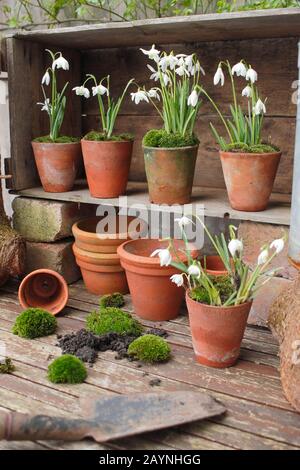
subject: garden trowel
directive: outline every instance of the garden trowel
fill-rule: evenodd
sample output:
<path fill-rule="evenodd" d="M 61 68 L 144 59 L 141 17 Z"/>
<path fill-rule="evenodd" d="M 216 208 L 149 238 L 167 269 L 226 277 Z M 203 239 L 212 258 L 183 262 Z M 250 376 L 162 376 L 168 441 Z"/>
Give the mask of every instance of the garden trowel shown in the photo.
<path fill-rule="evenodd" d="M 16 412 L 0 412 L 0 439 L 13 440 L 53 440 L 78 441 L 87 438 L 92 438 L 99 443 L 147 432 L 179 425 L 186 423 L 219 415 L 225 412 L 225 407 L 207 394 L 198 392 L 180 391 L 181 392 L 156 393 L 124 395 L 112 395 L 99 398 L 82 400 L 82 413 L 84 417 L 76 418 L 52 417 L 43 415 L 29 415 Z"/>

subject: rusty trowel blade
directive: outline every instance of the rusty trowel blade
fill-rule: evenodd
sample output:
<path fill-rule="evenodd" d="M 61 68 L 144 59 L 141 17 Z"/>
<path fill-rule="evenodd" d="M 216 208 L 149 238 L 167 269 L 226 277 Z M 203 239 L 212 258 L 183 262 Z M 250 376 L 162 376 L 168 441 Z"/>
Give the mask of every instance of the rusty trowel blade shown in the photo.
<path fill-rule="evenodd" d="M 142 433 L 170 427 L 219 415 L 225 412 L 225 407 L 207 394 L 199 392 L 179 391 L 181 392 L 156 393 L 124 395 L 118 395 L 103 397 L 94 401 L 89 400 L 82 403 L 86 412 L 93 423 L 93 426 L 89 436 L 100 442 L 126 437 Z"/>

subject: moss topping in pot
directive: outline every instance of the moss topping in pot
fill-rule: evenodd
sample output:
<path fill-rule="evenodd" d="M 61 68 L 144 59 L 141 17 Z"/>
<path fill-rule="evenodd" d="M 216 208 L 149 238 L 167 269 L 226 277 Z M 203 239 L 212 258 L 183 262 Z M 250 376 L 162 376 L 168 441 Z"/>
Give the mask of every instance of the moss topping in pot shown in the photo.
<path fill-rule="evenodd" d="M 131 335 L 138 336 L 142 333 L 143 329 L 142 325 L 136 320 L 128 313 L 118 308 L 110 307 L 105 308 L 101 308 L 99 312 L 92 312 L 87 318 L 87 329 L 95 334 L 100 335 L 108 333 L 128 334 Z"/>
<path fill-rule="evenodd" d="M 231 278 L 227 275 L 223 276 L 209 276 L 212 282 L 219 292 L 222 303 L 226 302 L 230 297 L 234 293 L 235 289 L 231 282 Z M 189 295 L 191 299 L 197 302 L 210 305 L 211 304 L 208 292 L 203 286 L 198 286 L 190 291 Z"/>
<path fill-rule="evenodd" d="M 131 343 L 128 348 L 128 355 L 134 358 L 147 363 L 152 363 L 166 361 L 170 358 L 171 350 L 169 344 L 162 338 L 152 334 L 147 334 L 138 338 Z"/>
<path fill-rule="evenodd" d="M 57 327 L 57 321 L 55 317 L 50 313 L 42 309 L 38 308 L 29 308 L 22 312 L 16 319 L 16 321 L 13 327 L 13 333 L 21 337 L 27 338 L 31 339 L 50 335 L 54 333 Z"/>
<path fill-rule="evenodd" d="M 229 152 L 238 153 L 261 153 L 261 154 L 278 152 L 281 150 L 277 147 L 269 144 L 263 144 L 250 145 L 252 146 L 242 143 L 236 143 L 232 144 L 228 144 L 226 147 L 225 151 Z"/>
<path fill-rule="evenodd" d="M 125 304 L 125 300 L 123 294 L 119 293 L 112 293 L 114 294 L 103 295 L 100 300 L 100 308 L 114 307 L 119 308 L 124 306 Z"/>
<path fill-rule="evenodd" d="M 48 367 L 48 377 L 51 382 L 56 383 L 66 383 L 75 384 L 84 382 L 87 376 L 87 372 L 85 367 L 82 361 L 76 357 L 72 355 L 63 355 L 52 362 Z"/>
<path fill-rule="evenodd" d="M 94 131 L 90 132 L 84 136 L 84 140 L 91 141 L 99 141 L 116 142 L 131 141 L 135 140 L 133 135 L 128 133 L 124 133 L 119 135 L 113 135 L 108 138 L 106 134 L 100 132 Z"/>
<path fill-rule="evenodd" d="M 39 143 L 62 143 L 60 144 L 67 143 L 73 143 L 80 142 L 80 138 L 77 137 L 61 136 L 54 140 L 51 139 L 50 136 L 43 136 L 41 137 L 36 138 L 32 141 Z"/>
<path fill-rule="evenodd" d="M 173 134 L 175 133 L 168 133 L 163 129 L 153 129 L 146 133 L 143 139 L 143 146 L 146 147 L 169 148 L 178 148 L 183 147 L 194 146 L 199 144 L 198 138 L 194 135 L 189 135 L 183 136 L 179 133 Z"/>

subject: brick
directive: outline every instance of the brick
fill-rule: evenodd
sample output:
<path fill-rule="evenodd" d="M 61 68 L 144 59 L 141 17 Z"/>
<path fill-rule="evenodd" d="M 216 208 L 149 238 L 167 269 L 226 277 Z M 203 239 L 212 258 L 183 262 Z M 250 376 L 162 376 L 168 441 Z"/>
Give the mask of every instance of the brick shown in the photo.
<path fill-rule="evenodd" d="M 74 202 L 52 201 L 29 198 L 19 197 L 13 201 L 13 224 L 15 229 L 26 239 L 33 242 L 52 242 L 72 236 L 71 228 L 74 223 L 80 219 L 95 214 L 95 206 L 86 204 L 79 204 Z"/>
<path fill-rule="evenodd" d="M 288 236 L 288 228 L 284 226 L 250 222 L 241 222 L 239 226 L 239 237 L 244 241 L 244 261 L 252 267 L 256 265 L 258 256 L 262 247 L 266 244 L 268 244 L 274 240 L 282 237 L 285 231 Z M 291 265 L 288 260 L 288 242 L 283 250 L 279 255 L 275 257 L 272 263 L 270 264 L 270 268 L 282 268 L 276 275 L 276 276 L 288 279 L 293 279 L 298 276 L 298 270 Z"/>
<path fill-rule="evenodd" d="M 73 239 L 69 239 L 53 243 L 46 243 L 26 242 L 27 255 L 26 256 L 26 272 L 27 274 L 37 269 L 50 269 L 56 271 L 63 276 L 68 284 L 75 282 L 81 278 L 80 270 L 76 263 L 72 249 Z"/>

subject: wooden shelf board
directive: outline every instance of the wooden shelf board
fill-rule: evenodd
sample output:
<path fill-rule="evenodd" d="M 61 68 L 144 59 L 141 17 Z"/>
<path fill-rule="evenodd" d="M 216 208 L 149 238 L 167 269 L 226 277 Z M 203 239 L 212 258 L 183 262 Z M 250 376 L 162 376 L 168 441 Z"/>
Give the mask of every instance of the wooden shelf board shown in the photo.
<path fill-rule="evenodd" d="M 117 22 L 57 28 L 53 29 L 15 32 L 9 35 L 17 38 L 39 42 L 52 46 L 62 46 L 81 49 L 121 47 L 146 45 L 154 43 L 159 44 L 190 42 L 267 38 L 300 36 L 300 8 L 284 9 L 261 10 L 216 14 L 197 15 L 178 17 L 142 20 L 130 22 Z"/>
<path fill-rule="evenodd" d="M 282 194 L 272 194 L 268 209 L 262 212 L 241 212 L 232 209 L 228 201 L 226 190 L 214 188 L 194 187 L 193 189 L 192 204 L 204 204 L 204 213 L 206 216 L 222 218 L 225 217 L 235 220 L 246 220 L 258 222 L 285 225 L 289 226 L 290 220 L 290 195 Z M 85 182 L 78 181 L 74 190 L 64 193 L 45 193 L 41 187 L 37 187 L 13 192 L 19 195 L 36 198 L 67 201 L 121 207 L 126 207 L 126 202 L 124 198 L 119 200 L 118 198 L 108 199 L 99 199 L 91 197 Z M 150 210 L 169 211 L 167 212 L 181 213 L 181 208 L 177 206 L 160 206 L 150 203 L 147 190 L 147 184 L 138 182 L 129 182 L 127 190 L 127 205 L 143 204 Z"/>

